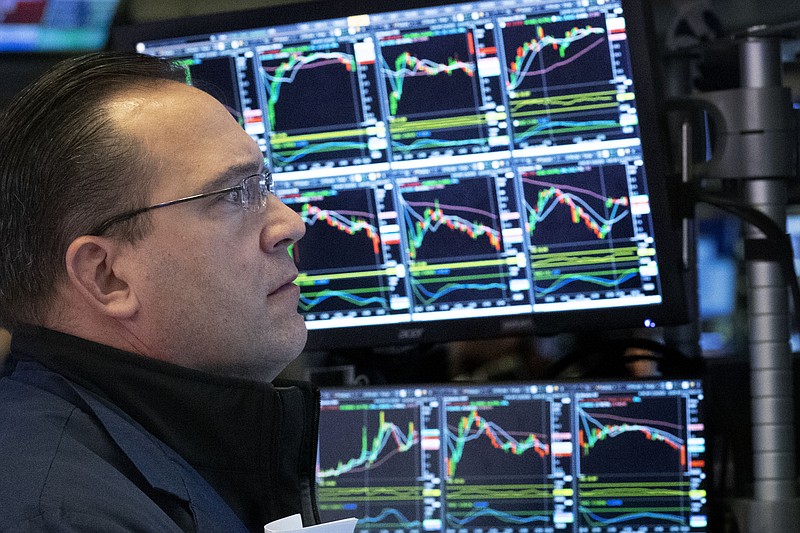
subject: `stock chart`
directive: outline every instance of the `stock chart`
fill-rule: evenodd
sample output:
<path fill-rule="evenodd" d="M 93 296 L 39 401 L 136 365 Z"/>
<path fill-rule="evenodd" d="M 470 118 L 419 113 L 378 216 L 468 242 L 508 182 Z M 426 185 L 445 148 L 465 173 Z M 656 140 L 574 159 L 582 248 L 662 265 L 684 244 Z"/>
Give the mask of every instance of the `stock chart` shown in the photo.
<path fill-rule="evenodd" d="M 503 148 L 503 142 L 494 142 L 498 136 L 496 104 L 500 96 L 499 83 L 491 84 L 478 72 L 479 60 L 490 47 L 486 42 L 492 40 L 492 34 L 474 24 L 410 28 L 400 32 L 378 33 L 380 48 L 380 67 L 385 85 L 392 154 L 395 159 L 402 160 L 435 156 L 480 153 Z"/>
<path fill-rule="evenodd" d="M 284 202 L 295 210 L 306 224 L 306 236 L 294 246 L 293 254 L 301 272 L 297 282 L 301 289 L 300 307 L 305 313 L 322 315 L 329 313 L 354 313 L 363 315 L 382 316 L 408 309 L 408 299 L 397 269 L 400 244 L 400 238 L 395 222 L 386 213 L 392 211 L 393 198 L 385 187 L 351 187 L 345 185 L 339 189 L 322 188 L 284 196 Z M 336 253 L 319 253 L 318 250 L 335 250 Z"/>
<path fill-rule="evenodd" d="M 407 386 L 324 389 L 320 422 L 320 447 L 317 471 L 322 518 L 326 520 L 354 516 L 359 518 L 358 531 L 373 531 L 473 533 L 493 532 L 526 533 L 589 533 L 664 532 L 687 533 L 706 531 L 705 446 L 702 405 L 703 391 L 699 382 L 654 381 L 636 382 L 565 383 L 546 385 L 507 384 Z"/>
<path fill-rule="evenodd" d="M 698 465 L 690 455 L 685 431 L 698 421 L 690 419 L 697 411 L 686 404 L 697 400 L 685 397 L 651 397 L 635 393 L 579 397 L 576 407 L 578 422 L 578 496 L 583 503 L 578 508 L 580 532 L 591 532 L 600 527 L 619 526 L 659 528 L 673 525 L 686 526 L 697 525 L 705 519 L 692 518 L 700 506 L 704 492 L 700 487 L 702 478 L 691 473 Z"/>
<path fill-rule="evenodd" d="M 495 399 L 484 398 L 471 402 L 447 402 L 445 406 L 447 427 L 446 436 L 447 451 L 445 463 L 448 484 L 445 496 L 447 501 L 445 516 L 447 526 L 453 528 L 504 528 L 510 525 L 525 526 L 553 526 L 555 503 L 552 496 L 556 486 L 553 482 L 561 477 L 557 459 L 553 458 L 550 442 L 551 430 L 551 404 L 547 401 L 511 401 L 499 397 Z"/>
<path fill-rule="evenodd" d="M 525 299 L 524 291 L 527 287 L 524 268 L 519 268 L 517 243 L 504 241 L 504 234 L 513 229 L 514 222 L 501 220 L 499 207 L 513 201 L 514 191 L 504 186 L 507 182 L 477 173 L 462 173 L 456 172 L 399 182 L 400 210 L 406 231 L 406 249 L 413 300 L 413 309 L 420 312 L 433 308 L 447 311 L 454 304 L 469 305 L 476 302 L 521 301 Z"/>
<path fill-rule="evenodd" d="M 609 27 L 604 16 L 598 14 L 577 20 L 557 16 L 518 18 L 501 21 L 505 53 L 510 115 L 515 145 L 522 147 L 539 144 L 558 145 L 571 144 L 593 138 L 605 140 L 623 137 L 630 134 L 630 127 L 636 123 L 635 116 L 627 117 L 620 113 L 620 102 L 633 99 L 634 94 L 609 86 L 620 70 L 621 61 L 612 62 L 612 57 L 621 55 L 614 48 L 613 27 Z"/>
<path fill-rule="evenodd" d="M 554 301 L 556 296 L 571 296 L 595 293 L 612 298 L 630 292 L 646 292 L 644 277 L 655 278 L 655 272 L 647 272 L 647 258 L 655 252 L 638 236 L 646 232 L 642 222 L 635 215 L 647 210 L 647 195 L 630 195 L 638 170 L 635 164 L 622 162 L 614 164 L 587 164 L 552 167 L 526 171 L 521 176 L 524 192 L 526 219 L 526 230 L 530 237 L 530 251 L 535 281 L 534 290 L 537 300 L 543 302 Z"/>
<path fill-rule="evenodd" d="M 619 1 L 554 2 L 505 0 L 498 2 L 455 3 L 274 26 L 155 43 L 142 49 L 173 58 L 188 68 L 187 81 L 213 93 L 258 144 L 275 179 L 276 194 L 304 220 L 307 235 L 291 249 L 299 270 L 300 309 L 309 328 L 334 338 L 344 328 L 369 327 L 386 335 L 443 333 L 447 321 L 477 317 L 497 322 L 565 328 L 558 320 L 562 313 L 596 311 L 649 323 L 647 314 L 668 302 L 662 279 L 673 276 L 675 247 L 656 246 L 665 227 L 662 197 L 650 194 L 640 120 L 638 92 L 626 16 Z"/>
<path fill-rule="evenodd" d="M 336 40 L 325 40 L 312 42 L 295 42 L 290 46 L 258 48 L 259 65 L 263 82 L 270 149 L 273 167 L 277 172 L 306 169 L 322 162 L 337 160 L 345 164 L 358 164 L 385 161 L 387 157 L 385 129 L 372 102 L 377 100 L 375 89 L 374 55 L 364 43 Z"/>
<path fill-rule="evenodd" d="M 423 452 L 421 411 L 419 403 L 400 401 L 390 406 L 339 404 L 336 409 L 324 409 L 320 419 L 320 431 L 339 434 L 337 440 L 320 452 L 317 475 L 319 482 L 319 508 L 326 516 L 337 517 L 359 516 L 361 526 L 367 529 L 421 530 L 425 514 L 423 500 L 427 490 L 423 481 L 429 476 L 430 465 Z"/>

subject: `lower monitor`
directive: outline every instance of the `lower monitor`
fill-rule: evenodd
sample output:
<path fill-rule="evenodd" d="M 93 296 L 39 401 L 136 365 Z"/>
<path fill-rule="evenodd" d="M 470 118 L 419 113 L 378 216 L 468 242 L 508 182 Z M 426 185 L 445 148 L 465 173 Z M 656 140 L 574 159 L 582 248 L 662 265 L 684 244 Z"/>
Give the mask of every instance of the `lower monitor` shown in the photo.
<path fill-rule="evenodd" d="M 318 461 L 318 504 L 323 522 L 353 516 L 358 518 L 357 532 L 411 532 L 434 531 L 467 533 L 490 532 L 707 532 L 707 512 L 702 383 L 695 380 L 537 383 L 329 388 L 322 391 Z"/>

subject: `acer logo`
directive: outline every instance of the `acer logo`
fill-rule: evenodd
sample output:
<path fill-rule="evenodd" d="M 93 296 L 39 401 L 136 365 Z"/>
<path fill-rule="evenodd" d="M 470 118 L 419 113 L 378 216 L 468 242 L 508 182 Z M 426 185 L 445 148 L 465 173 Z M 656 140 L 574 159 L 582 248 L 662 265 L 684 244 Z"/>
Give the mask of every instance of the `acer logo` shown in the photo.
<path fill-rule="evenodd" d="M 510 319 L 502 322 L 501 327 L 502 332 L 509 332 L 526 331 L 532 328 L 532 324 L 531 320 L 527 319 Z"/>
<path fill-rule="evenodd" d="M 403 329 L 398 332 L 398 340 L 416 340 L 422 337 L 424 332 L 424 328 L 415 328 L 413 329 Z"/>

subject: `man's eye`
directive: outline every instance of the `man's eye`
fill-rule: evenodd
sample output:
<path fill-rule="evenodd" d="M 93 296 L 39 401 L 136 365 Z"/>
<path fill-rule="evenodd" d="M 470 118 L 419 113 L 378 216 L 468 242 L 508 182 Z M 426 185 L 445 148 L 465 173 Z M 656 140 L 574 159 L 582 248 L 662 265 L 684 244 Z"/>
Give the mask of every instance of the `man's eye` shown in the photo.
<path fill-rule="evenodd" d="M 241 204 L 242 200 L 242 192 L 240 188 L 238 188 L 227 192 L 221 196 L 223 200 L 229 202 L 236 204 Z"/>

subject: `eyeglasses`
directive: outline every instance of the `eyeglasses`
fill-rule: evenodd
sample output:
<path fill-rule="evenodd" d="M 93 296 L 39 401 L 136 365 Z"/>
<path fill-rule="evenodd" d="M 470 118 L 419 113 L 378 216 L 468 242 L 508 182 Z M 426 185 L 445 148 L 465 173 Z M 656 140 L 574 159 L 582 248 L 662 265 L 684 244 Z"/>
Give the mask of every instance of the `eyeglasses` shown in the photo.
<path fill-rule="evenodd" d="M 240 204 L 243 209 L 253 212 L 262 212 L 266 207 L 269 195 L 274 194 L 272 173 L 268 170 L 264 170 L 260 173 L 244 178 L 239 185 L 205 193 L 198 194 L 129 211 L 112 217 L 99 224 L 89 235 L 101 236 L 113 225 L 130 219 L 149 211 L 169 206 L 222 194 L 228 194 L 230 202 Z"/>

